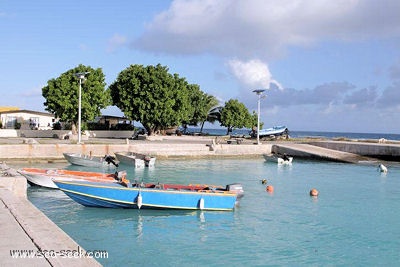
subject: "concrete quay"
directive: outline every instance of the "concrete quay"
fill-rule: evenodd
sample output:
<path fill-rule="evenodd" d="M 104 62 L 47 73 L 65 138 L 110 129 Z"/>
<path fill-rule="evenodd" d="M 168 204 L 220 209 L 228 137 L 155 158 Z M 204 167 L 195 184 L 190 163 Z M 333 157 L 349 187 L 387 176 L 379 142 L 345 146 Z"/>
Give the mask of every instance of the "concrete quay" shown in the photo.
<path fill-rule="evenodd" d="M 263 141 L 261 145 L 256 145 L 254 140 L 245 140 L 240 144 L 227 144 L 228 137 L 198 136 L 153 136 L 143 140 L 100 138 L 91 138 L 82 144 L 71 143 L 71 141 L 51 138 L 38 139 L 11 138 L 5 139 L 0 137 L 0 160 L 7 161 L 23 161 L 27 162 L 44 161 L 50 162 L 55 161 L 65 161 L 63 154 L 67 152 L 72 153 L 90 154 L 98 156 L 112 155 L 116 152 L 123 151 L 131 151 L 153 155 L 160 158 L 218 157 L 257 157 L 264 154 L 277 153 L 286 153 L 295 157 L 356 163 L 363 161 L 383 160 L 388 161 L 400 161 L 400 142 L 389 142 L 385 143 L 354 141 L 309 140 Z"/>
<path fill-rule="evenodd" d="M 157 156 L 157 158 L 192 157 L 210 157 L 243 156 L 260 155 L 271 152 L 271 144 L 267 143 L 260 145 L 254 145 L 254 140 L 248 140 L 240 145 L 236 144 L 228 144 L 225 139 L 219 139 L 215 137 L 191 136 L 164 136 L 162 137 L 153 137 L 146 140 L 116 139 L 104 139 L 92 138 L 83 144 L 77 144 L 57 139 L 34 139 L 28 142 L 24 138 L 4 140 L 2 144 L 0 141 L 0 160 L 7 161 L 25 161 L 29 162 L 40 161 L 54 161 L 65 160 L 62 153 L 72 153 L 91 154 L 97 156 L 112 155 L 116 152 L 123 151 L 132 151 Z"/>
<path fill-rule="evenodd" d="M 0 244 L 0 266 L 58 266 L 62 267 L 71 266 L 102 266 L 93 258 L 85 257 L 85 251 L 61 229 L 51 221 L 46 216 L 27 200 L 26 190 L 27 188 L 27 183 L 25 178 L 21 176 L 12 176 L 13 174 L 3 170 L 0 176 L 0 219 L 1 223 Z"/>
<path fill-rule="evenodd" d="M 272 146 L 272 152 L 278 154 L 286 154 L 292 156 L 296 158 L 310 158 L 320 160 L 325 160 L 332 161 L 349 163 L 370 162 L 376 161 L 376 159 L 369 158 L 358 154 L 329 149 L 313 145 L 307 144 L 281 144 Z"/>
<path fill-rule="evenodd" d="M 400 142 L 396 141 L 388 142 L 361 142 L 341 141 L 337 141 L 327 140 L 329 141 L 324 141 L 308 142 L 308 144 L 330 150 L 341 151 L 358 155 L 365 157 L 374 158 L 382 160 L 393 161 L 400 161 Z"/>

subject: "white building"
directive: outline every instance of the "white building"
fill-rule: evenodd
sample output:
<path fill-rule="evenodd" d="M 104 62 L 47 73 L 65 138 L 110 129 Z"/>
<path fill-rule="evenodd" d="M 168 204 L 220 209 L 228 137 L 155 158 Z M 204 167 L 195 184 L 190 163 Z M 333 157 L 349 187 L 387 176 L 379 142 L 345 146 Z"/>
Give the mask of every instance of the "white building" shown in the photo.
<path fill-rule="evenodd" d="M 20 129 L 52 129 L 53 123 L 56 122 L 55 116 L 53 114 L 28 110 L 10 110 L 6 111 L 0 111 L 0 117 L 3 129 L 15 129 L 17 124 L 20 124 Z"/>

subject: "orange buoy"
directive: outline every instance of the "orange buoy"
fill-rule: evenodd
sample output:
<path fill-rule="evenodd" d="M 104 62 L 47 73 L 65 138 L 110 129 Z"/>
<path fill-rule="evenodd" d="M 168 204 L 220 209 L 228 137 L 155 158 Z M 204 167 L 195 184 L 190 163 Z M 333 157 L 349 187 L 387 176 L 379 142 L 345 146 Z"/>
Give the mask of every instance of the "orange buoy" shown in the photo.
<path fill-rule="evenodd" d="M 274 191 L 274 187 L 272 185 L 268 185 L 266 188 L 267 193 L 268 192 L 272 192 L 271 193 Z"/>
<path fill-rule="evenodd" d="M 314 188 L 310 190 L 310 196 L 317 197 L 319 193 L 317 189 Z"/>

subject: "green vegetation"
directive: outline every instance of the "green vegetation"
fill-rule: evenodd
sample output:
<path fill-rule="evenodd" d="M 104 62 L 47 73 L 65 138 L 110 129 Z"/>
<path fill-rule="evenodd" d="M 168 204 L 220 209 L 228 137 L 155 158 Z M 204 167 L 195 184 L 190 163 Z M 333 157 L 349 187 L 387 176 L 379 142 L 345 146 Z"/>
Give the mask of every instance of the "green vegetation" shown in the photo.
<path fill-rule="evenodd" d="M 199 85 L 190 84 L 188 86 L 189 94 L 189 98 L 190 104 L 192 111 L 189 117 L 189 120 L 182 123 L 184 126 L 188 125 L 197 126 L 201 122 L 203 126 L 206 120 L 207 122 L 208 114 L 212 107 L 218 105 L 218 100 L 213 96 L 207 94 L 201 91 Z"/>
<path fill-rule="evenodd" d="M 82 72 L 91 72 L 86 77 L 85 81 L 82 81 L 81 100 L 81 115 L 82 121 L 88 121 L 92 120 L 97 116 L 101 115 L 100 110 L 107 107 L 110 103 L 110 98 L 108 94 L 105 90 L 105 76 L 100 68 L 94 69 L 89 66 L 80 65 L 75 68 L 71 69 L 57 77 L 48 81 L 46 86 L 42 88 L 42 94 L 45 99 L 44 105 L 46 110 L 52 113 L 62 121 L 67 122 L 72 122 L 76 125 L 78 118 L 79 80 L 75 74 Z"/>
<path fill-rule="evenodd" d="M 176 74 L 170 74 L 167 67 L 159 65 L 153 66 L 131 65 L 120 73 L 115 81 L 110 85 L 109 90 L 112 100 L 112 104 L 118 107 L 128 119 L 140 121 L 150 136 L 155 132 L 162 131 L 182 125 L 196 125 L 200 122 L 206 120 L 208 112 L 212 105 L 216 102 L 215 98 L 202 92 L 199 86 L 194 84 L 190 84 L 183 78 Z"/>
<path fill-rule="evenodd" d="M 221 126 L 227 127 L 227 135 L 235 128 L 250 128 L 254 125 L 253 122 L 253 117 L 243 103 L 242 103 L 235 99 L 230 99 L 221 110 Z"/>
<path fill-rule="evenodd" d="M 257 113 L 250 114 L 245 105 L 237 100 L 232 99 L 225 103 L 225 106 L 218 106 L 218 101 L 214 96 L 204 93 L 198 84 L 191 84 L 177 74 L 170 74 L 168 67 L 159 64 L 155 66 L 146 66 L 134 64 L 121 71 L 115 81 L 106 89 L 105 76 L 100 68 L 94 69 L 89 66 L 80 65 L 63 73 L 59 77 L 49 80 L 46 86 L 42 88 L 42 95 L 46 100 L 44 104 L 46 110 L 54 114 L 63 122 L 69 122 L 76 126 L 78 119 L 79 78 L 75 74 L 83 72 L 89 72 L 82 84 L 81 112 L 82 128 L 95 129 L 102 129 L 101 125 L 87 122 L 100 115 L 100 110 L 110 105 L 116 105 L 129 120 L 141 122 L 149 135 L 156 133 L 164 133 L 168 130 L 174 129 L 182 125 L 185 129 L 188 125 L 195 126 L 201 123 L 201 132 L 205 121 L 214 122 L 219 121 L 221 126 L 227 127 L 228 134 L 235 128 L 251 128 L 257 124 Z M 115 129 L 130 129 L 134 126 L 116 127 Z"/>

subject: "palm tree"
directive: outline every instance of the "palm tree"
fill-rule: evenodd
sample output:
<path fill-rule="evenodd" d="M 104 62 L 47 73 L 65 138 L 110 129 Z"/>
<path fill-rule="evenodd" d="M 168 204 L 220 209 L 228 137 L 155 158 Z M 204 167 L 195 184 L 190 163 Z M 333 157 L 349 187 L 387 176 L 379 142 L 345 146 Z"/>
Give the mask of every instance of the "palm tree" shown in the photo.
<path fill-rule="evenodd" d="M 210 109 L 208 113 L 207 118 L 204 122 L 203 120 L 201 127 L 200 132 L 202 132 L 205 121 L 207 121 L 213 123 L 216 121 L 220 121 L 221 119 L 221 113 L 223 106 L 214 106 L 214 107 Z"/>

